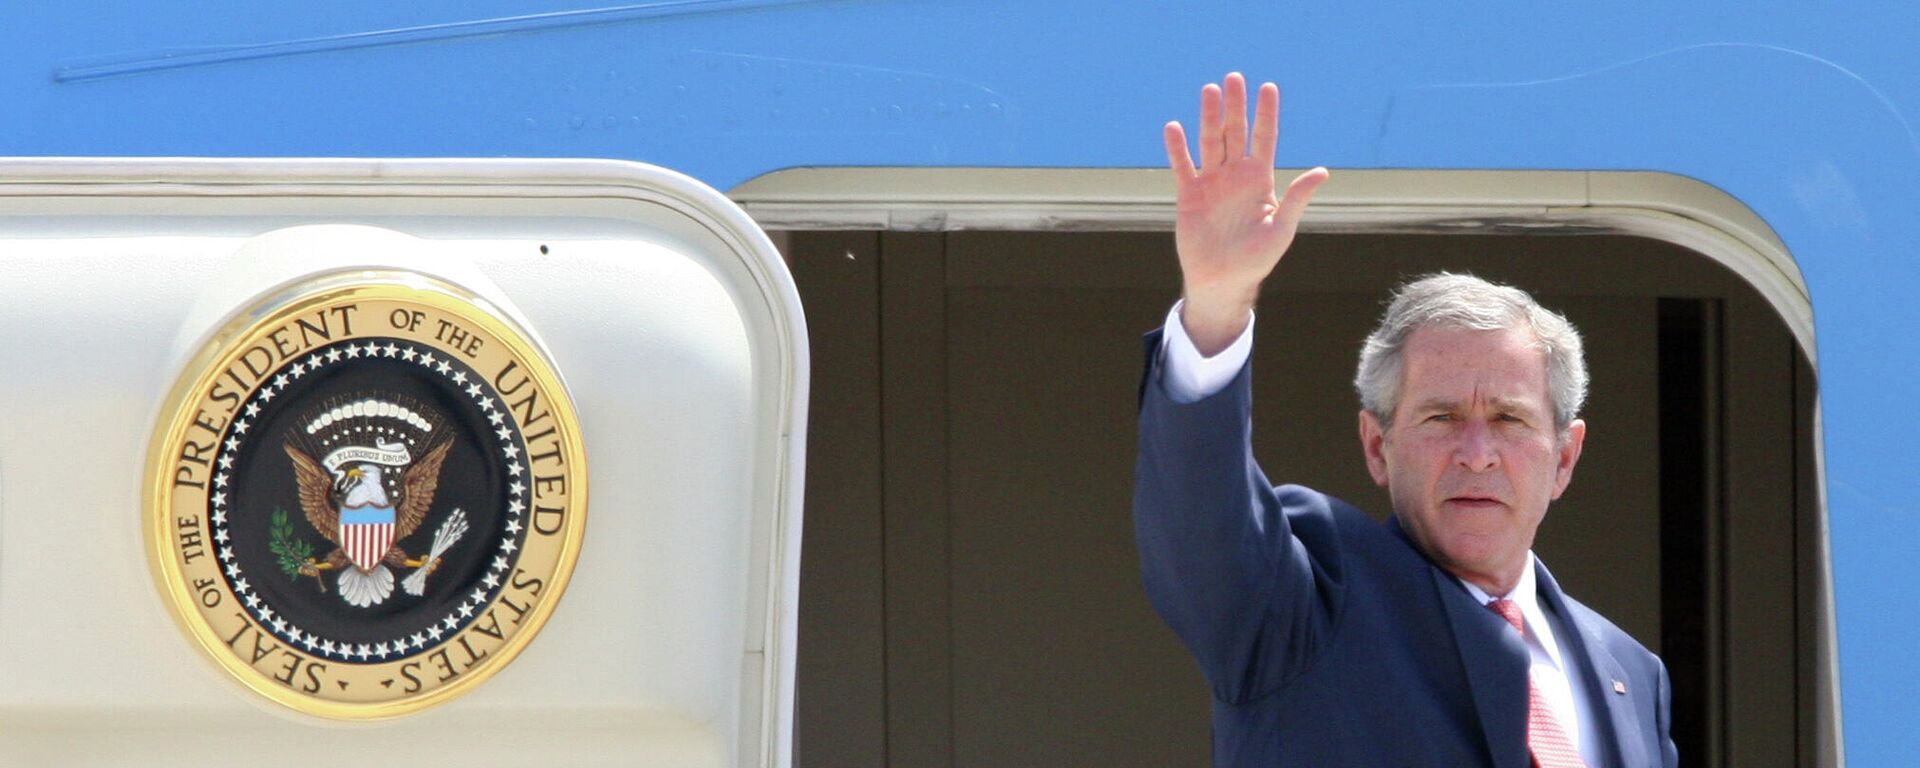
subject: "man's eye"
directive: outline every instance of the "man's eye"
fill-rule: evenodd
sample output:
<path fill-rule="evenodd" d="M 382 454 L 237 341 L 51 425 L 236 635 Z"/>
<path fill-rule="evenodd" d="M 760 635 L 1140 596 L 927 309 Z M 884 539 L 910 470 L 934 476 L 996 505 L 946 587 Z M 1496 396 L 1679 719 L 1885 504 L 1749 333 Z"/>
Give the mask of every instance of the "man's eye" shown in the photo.
<path fill-rule="evenodd" d="M 1440 413 L 1438 414 L 1434 414 L 1427 417 L 1426 421 L 1431 422 L 1441 422 L 1452 421 L 1454 417 L 1450 414 Z"/>

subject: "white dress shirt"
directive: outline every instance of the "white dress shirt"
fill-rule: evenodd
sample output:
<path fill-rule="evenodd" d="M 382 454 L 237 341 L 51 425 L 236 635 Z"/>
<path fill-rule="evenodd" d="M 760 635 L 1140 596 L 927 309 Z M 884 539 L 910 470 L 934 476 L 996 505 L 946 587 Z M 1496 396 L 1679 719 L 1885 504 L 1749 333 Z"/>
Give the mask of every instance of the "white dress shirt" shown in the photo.
<path fill-rule="evenodd" d="M 1583 675 L 1570 673 L 1564 661 L 1572 656 L 1569 646 L 1558 639 L 1565 634 L 1566 622 L 1559 616 L 1548 616 L 1537 597 L 1534 555 L 1529 551 L 1527 564 L 1516 587 L 1504 597 L 1520 606 L 1526 627 L 1524 639 L 1531 657 L 1531 679 L 1588 766 L 1601 766 L 1599 745 L 1586 735 L 1598 732 Z M 1162 385 L 1175 403 L 1193 403 L 1220 391 L 1233 380 L 1250 356 L 1254 319 L 1250 313 L 1246 328 L 1234 342 L 1213 357 L 1203 357 L 1186 332 L 1180 314 L 1182 303 L 1176 303 L 1167 318 L 1162 338 Z M 1459 581 L 1483 606 L 1498 598 L 1470 583 Z"/>

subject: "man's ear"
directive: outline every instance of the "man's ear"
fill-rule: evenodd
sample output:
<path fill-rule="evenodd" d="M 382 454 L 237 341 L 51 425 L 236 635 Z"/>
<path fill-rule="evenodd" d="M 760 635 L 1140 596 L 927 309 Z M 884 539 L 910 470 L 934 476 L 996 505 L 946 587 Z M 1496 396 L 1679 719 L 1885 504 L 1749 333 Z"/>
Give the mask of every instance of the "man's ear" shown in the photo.
<path fill-rule="evenodd" d="M 1583 420 L 1576 419 L 1570 423 L 1563 439 L 1559 441 L 1557 450 L 1555 488 L 1552 499 L 1558 500 L 1570 483 L 1574 468 L 1581 454 L 1586 430 Z"/>
<path fill-rule="evenodd" d="M 1384 430 L 1376 416 L 1366 409 L 1361 409 L 1359 413 L 1359 434 L 1369 473 L 1376 484 L 1383 488 L 1388 486 L 1387 462 L 1384 453 Z"/>

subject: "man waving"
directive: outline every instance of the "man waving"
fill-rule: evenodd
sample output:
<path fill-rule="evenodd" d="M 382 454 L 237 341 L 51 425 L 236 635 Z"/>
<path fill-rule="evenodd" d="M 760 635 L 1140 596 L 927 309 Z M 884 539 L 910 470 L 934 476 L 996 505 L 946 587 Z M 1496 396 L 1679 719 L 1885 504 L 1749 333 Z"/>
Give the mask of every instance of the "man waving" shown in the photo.
<path fill-rule="evenodd" d="M 1246 81 L 1234 73 L 1202 90 L 1197 168 L 1181 125 L 1169 123 L 1164 136 L 1179 198 L 1176 237 L 1184 288 L 1163 329 L 1147 336 L 1134 516 L 1146 588 L 1154 606 L 1196 657 L 1213 693 L 1214 762 L 1219 766 L 1673 766 L 1678 761 L 1668 733 L 1668 684 L 1660 660 L 1599 614 L 1566 595 L 1531 550 L 1536 530 L 1572 478 L 1587 428 L 1578 417 L 1588 378 L 1577 330 L 1522 291 L 1464 275 L 1436 274 L 1403 285 L 1361 350 L 1356 378 L 1359 444 L 1371 477 L 1389 492 L 1393 514 L 1383 525 L 1343 502 L 1299 485 L 1273 486 L 1251 455 L 1250 351 L 1256 294 L 1292 242 L 1307 204 L 1329 173 L 1315 167 L 1277 193 L 1272 169 L 1279 126 L 1279 92 L 1271 82 L 1260 87 L 1249 127 Z M 1339 444 L 1335 435 L 1290 435 L 1290 439 Z"/>

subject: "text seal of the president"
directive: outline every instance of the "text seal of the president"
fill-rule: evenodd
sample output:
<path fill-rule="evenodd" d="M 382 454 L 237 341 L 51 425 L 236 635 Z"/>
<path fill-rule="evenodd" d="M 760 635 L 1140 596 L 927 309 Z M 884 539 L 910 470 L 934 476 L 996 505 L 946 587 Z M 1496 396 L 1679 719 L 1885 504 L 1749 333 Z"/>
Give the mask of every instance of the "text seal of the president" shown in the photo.
<path fill-rule="evenodd" d="M 364 271 L 316 277 L 244 308 L 189 361 L 161 415 L 147 463 L 145 529 L 155 577 L 173 614 L 196 645 L 248 689 L 301 712 L 336 719 L 377 719 L 407 714 L 460 695 L 489 678 L 526 647 L 555 608 L 579 553 L 585 525 L 585 459 L 578 421 L 561 379 L 538 345 L 513 319 L 473 293 L 437 279 L 400 271 Z"/>

